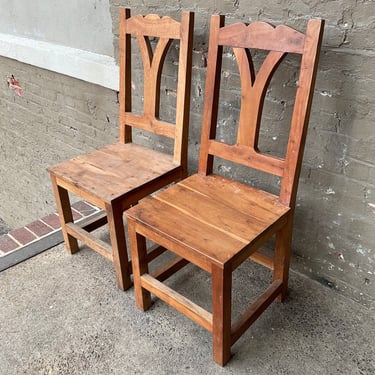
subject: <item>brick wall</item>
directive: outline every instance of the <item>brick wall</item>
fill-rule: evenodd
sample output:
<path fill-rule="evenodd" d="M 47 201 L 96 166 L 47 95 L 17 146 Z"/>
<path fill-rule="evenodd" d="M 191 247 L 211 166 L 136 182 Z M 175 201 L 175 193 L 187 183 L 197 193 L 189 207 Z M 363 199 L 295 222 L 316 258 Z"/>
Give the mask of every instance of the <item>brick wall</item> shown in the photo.
<path fill-rule="evenodd" d="M 21 63 L 17 61 L 0 57 L 0 94 L 0 215 L 10 227 L 17 228 L 56 210 L 48 174 L 45 168 L 67 158 L 73 157 L 115 140 L 117 136 L 117 93 L 79 80 Z M 24 94 L 21 98 L 8 88 L 6 79 L 13 74 L 20 82 Z"/>
<path fill-rule="evenodd" d="M 262 20 L 274 23 L 284 23 L 304 31 L 308 17 L 322 17 L 327 21 L 298 196 L 293 246 L 293 268 L 346 295 L 371 308 L 375 307 L 375 233 L 374 229 L 375 209 L 375 101 L 374 68 L 375 64 L 374 35 L 375 21 L 373 0 L 301 1 L 290 0 L 273 2 L 236 0 L 170 1 L 110 0 L 116 56 L 118 56 L 118 6 L 131 6 L 133 14 L 153 12 L 178 17 L 182 9 L 196 11 L 193 65 L 190 138 L 189 154 L 190 172 L 194 172 L 197 166 L 209 30 L 209 16 L 214 13 L 226 14 L 226 22 Z M 47 173 L 45 169 L 48 165 L 91 149 L 116 138 L 117 106 L 115 92 L 76 80 L 21 64 L 12 60 L 0 59 L 1 94 L 0 113 L 0 157 L 1 201 L 9 218 L 18 225 L 50 212 L 54 205 Z M 261 141 L 262 149 L 282 153 L 283 129 L 291 115 L 291 90 L 296 84 L 290 69 L 296 62 L 292 56 L 274 83 L 284 83 L 285 91 L 277 90 L 275 84 L 267 97 Z M 223 84 L 221 93 L 222 109 L 219 121 L 219 135 L 233 134 L 238 112 L 237 69 L 229 53 L 224 63 Z M 270 183 L 271 190 L 278 188 L 278 181 L 259 174 L 250 174 L 235 166 L 219 162 L 215 167 L 222 172 L 262 186 Z M 4 77 L 12 73 L 24 84 L 25 96 L 20 98 L 8 90 Z M 168 118 L 173 112 L 173 88 L 164 92 L 164 115 Z M 172 85 L 174 75 L 169 70 L 165 83 L 168 87 Z M 158 140 L 153 140 L 158 148 L 166 146 Z M 136 71 L 134 82 L 141 80 Z"/>

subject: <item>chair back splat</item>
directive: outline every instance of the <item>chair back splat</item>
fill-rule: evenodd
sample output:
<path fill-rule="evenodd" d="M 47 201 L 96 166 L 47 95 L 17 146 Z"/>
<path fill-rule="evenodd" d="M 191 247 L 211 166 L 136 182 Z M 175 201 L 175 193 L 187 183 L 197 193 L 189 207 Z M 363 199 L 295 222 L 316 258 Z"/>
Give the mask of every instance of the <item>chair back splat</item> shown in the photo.
<path fill-rule="evenodd" d="M 212 19 L 203 118 L 199 172 L 205 174 L 211 174 L 213 170 L 213 160 L 215 156 L 278 176 L 282 178 L 280 201 L 290 207 L 294 206 L 301 163 L 302 158 L 317 67 L 317 56 L 320 50 L 320 33 L 322 29 L 322 20 L 312 20 L 308 23 L 306 35 L 282 24 L 275 28 L 266 22 L 258 22 L 247 25 L 240 23 L 224 27 L 224 16 L 214 16 Z M 287 53 L 302 54 L 302 59 L 294 110 L 291 122 L 286 158 L 282 159 L 263 154 L 258 149 L 258 144 L 261 118 L 266 91 L 273 75 Z M 242 98 L 238 129 L 237 142 L 233 146 L 215 140 L 216 133 L 223 46 L 232 46 L 238 64 L 241 81 L 241 94 Z M 270 50 L 256 76 L 252 59 L 248 48 Z"/>
<path fill-rule="evenodd" d="M 129 9 L 120 9 L 120 46 L 119 141 L 49 168 L 65 243 L 69 254 L 79 251 L 77 239 L 81 241 L 102 255 L 113 261 L 116 273 L 117 283 L 120 289 L 127 289 L 132 285 L 130 277 L 132 268 L 128 259 L 123 218 L 123 212 L 146 196 L 167 185 L 179 180 L 187 175 L 187 150 L 189 115 L 194 13 L 182 12 L 181 23 L 169 17 L 161 17 L 155 14 L 131 16 Z M 176 111 L 175 121 L 170 123 L 159 119 L 162 72 L 166 56 L 173 39 L 179 44 Z M 142 114 L 137 114 L 132 112 L 132 49 L 132 43 L 138 43 L 144 72 L 144 101 Z M 74 222 L 69 197 L 69 192 L 98 207 L 103 210 L 103 215 L 98 219 L 84 225 Z M 133 142 L 132 131 L 133 127 L 172 139 L 174 146 L 174 153 L 170 155 Z M 108 222 L 111 244 L 106 243 L 90 232 Z M 155 50 L 152 49 L 151 39 L 158 39 Z M 160 248 L 155 250 L 154 255 L 160 253 Z"/>
<path fill-rule="evenodd" d="M 131 251 L 133 263 L 135 298 L 139 308 L 145 310 L 151 305 L 151 292 L 211 332 L 213 339 L 213 358 L 219 365 L 225 365 L 231 357 L 231 347 L 250 326 L 275 299 L 283 300 L 287 293 L 294 209 L 304 147 L 324 24 L 323 20 L 309 20 L 305 34 L 283 25 L 275 27 L 263 22 L 255 22 L 249 25 L 240 23 L 224 26 L 224 16 L 212 16 L 211 21 L 199 167 L 197 173 L 146 199 L 127 211 Z M 288 53 L 301 55 L 297 87 L 285 157 L 278 157 L 260 152 L 259 139 L 262 114 L 267 91 L 272 77 Z M 216 139 L 224 47 L 231 47 L 238 65 L 240 80 L 241 99 L 237 134 L 233 145 Z M 273 282 L 236 321 L 232 323 L 232 273 L 249 258 L 273 271 Z M 211 274 L 212 306 L 210 312 L 161 282 L 187 264 L 192 263 Z M 214 172 L 214 158 L 223 159 L 282 178 L 280 192 L 276 195 L 220 175 Z M 146 238 L 171 251 L 177 257 L 158 272 L 149 273 Z M 269 51 L 256 74 L 250 50 L 259 49 Z M 270 257 L 258 250 L 274 235 L 275 239 L 274 255 Z"/>
<path fill-rule="evenodd" d="M 184 12 L 180 23 L 169 17 L 161 17 L 153 14 L 145 16 L 141 15 L 130 17 L 130 9 L 121 9 L 120 28 L 120 66 L 124 67 L 120 72 L 120 88 L 119 99 L 120 103 L 119 122 L 119 139 L 125 143 L 132 142 L 132 127 L 137 128 L 170 138 L 175 141 L 173 158 L 176 163 L 183 165 L 186 174 L 187 172 L 187 142 L 189 115 L 192 46 L 192 34 L 194 18 L 192 13 Z M 173 40 L 180 40 L 180 49 L 177 94 L 175 124 L 159 120 L 160 100 L 160 89 L 163 64 L 169 48 Z M 143 114 L 139 115 L 132 113 L 131 93 L 132 89 L 131 66 L 131 36 L 137 39 L 142 59 L 144 72 L 144 83 Z M 151 45 L 150 37 L 159 39 L 154 51 Z"/>

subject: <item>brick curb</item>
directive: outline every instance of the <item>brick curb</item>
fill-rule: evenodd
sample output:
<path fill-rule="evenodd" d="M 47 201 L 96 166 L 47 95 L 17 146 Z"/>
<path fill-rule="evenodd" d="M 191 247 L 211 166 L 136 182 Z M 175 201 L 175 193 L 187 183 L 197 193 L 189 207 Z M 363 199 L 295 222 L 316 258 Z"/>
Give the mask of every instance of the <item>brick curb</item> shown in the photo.
<path fill-rule="evenodd" d="M 12 230 L 8 233 L 0 236 L 0 272 L 12 266 L 63 242 L 62 234 L 58 214 L 53 213 L 35 221 L 23 227 Z M 79 223 L 83 223 L 102 213 L 98 208 L 84 201 L 79 201 L 72 205 L 73 217 Z"/>

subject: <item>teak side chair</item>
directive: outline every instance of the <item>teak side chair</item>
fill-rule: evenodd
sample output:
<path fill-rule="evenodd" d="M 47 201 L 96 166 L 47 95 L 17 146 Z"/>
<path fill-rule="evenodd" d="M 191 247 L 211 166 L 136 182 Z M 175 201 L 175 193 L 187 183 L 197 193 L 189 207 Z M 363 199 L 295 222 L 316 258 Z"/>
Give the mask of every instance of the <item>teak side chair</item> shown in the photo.
<path fill-rule="evenodd" d="M 113 261 L 119 289 L 125 290 L 131 286 L 131 265 L 128 259 L 123 219 L 123 212 L 149 194 L 171 183 L 179 180 L 187 175 L 187 150 L 190 98 L 194 13 L 183 11 L 180 22 L 168 17 L 160 17 L 154 14 L 130 16 L 130 9 L 120 9 L 120 67 L 119 118 L 119 141 L 89 153 L 61 163 L 49 168 L 65 243 L 69 253 L 78 252 L 78 239 L 102 255 Z M 173 40 L 180 44 L 179 49 L 175 124 L 160 120 L 159 115 L 161 75 L 166 55 Z M 132 57 L 131 44 L 138 42 L 144 68 L 144 105 L 142 114 L 132 113 L 132 98 L 131 65 Z M 132 142 L 132 128 L 136 128 L 170 138 L 174 141 L 174 152 L 172 156 Z M 69 192 L 78 196 L 104 210 L 103 215 L 94 221 L 81 226 L 73 222 Z M 111 246 L 90 232 L 107 223 L 109 227 Z M 150 38 L 158 38 L 158 43 L 153 51 Z"/>
<path fill-rule="evenodd" d="M 263 22 L 254 22 L 248 26 L 242 23 L 224 26 L 224 16 L 212 16 L 211 23 L 199 168 L 198 172 L 161 192 L 147 198 L 126 212 L 133 265 L 135 294 L 137 306 L 144 311 L 151 305 L 151 292 L 211 332 L 213 337 L 213 357 L 218 364 L 225 365 L 231 357 L 231 347 L 271 303 L 275 299 L 284 300 L 287 290 L 293 219 L 297 188 L 314 86 L 324 24 L 323 20 L 309 20 L 306 35 L 284 25 L 275 27 Z M 267 87 L 280 62 L 288 52 L 302 55 L 294 108 L 285 158 L 279 158 L 261 153 L 257 148 L 261 115 Z M 232 46 L 239 67 L 242 99 L 239 118 L 237 143 L 230 145 L 215 139 L 223 46 Z M 232 272 L 249 257 L 273 270 L 273 282 L 268 288 L 232 326 L 231 318 Z M 206 310 L 162 282 L 190 262 L 210 273 L 212 278 L 212 313 Z M 218 157 L 278 176 L 282 179 L 279 196 L 272 194 L 213 173 L 213 157 Z M 177 256 L 162 270 L 149 274 L 146 238 L 166 248 Z M 249 48 L 269 51 L 256 77 Z M 272 235 L 276 235 L 274 257 L 268 257 L 257 251 Z"/>

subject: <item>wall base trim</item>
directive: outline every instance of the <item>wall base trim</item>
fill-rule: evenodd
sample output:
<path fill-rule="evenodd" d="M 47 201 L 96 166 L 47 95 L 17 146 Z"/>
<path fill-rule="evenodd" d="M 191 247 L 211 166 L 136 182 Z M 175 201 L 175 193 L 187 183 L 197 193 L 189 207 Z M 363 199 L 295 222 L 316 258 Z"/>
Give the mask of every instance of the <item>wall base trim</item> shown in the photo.
<path fill-rule="evenodd" d="M 17 60 L 21 62 L 62 74 L 79 79 L 117 91 L 119 88 L 119 68 L 114 58 L 110 56 L 102 55 L 57 44 L 0 33 L 0 55 L 9 58 Z"/>

